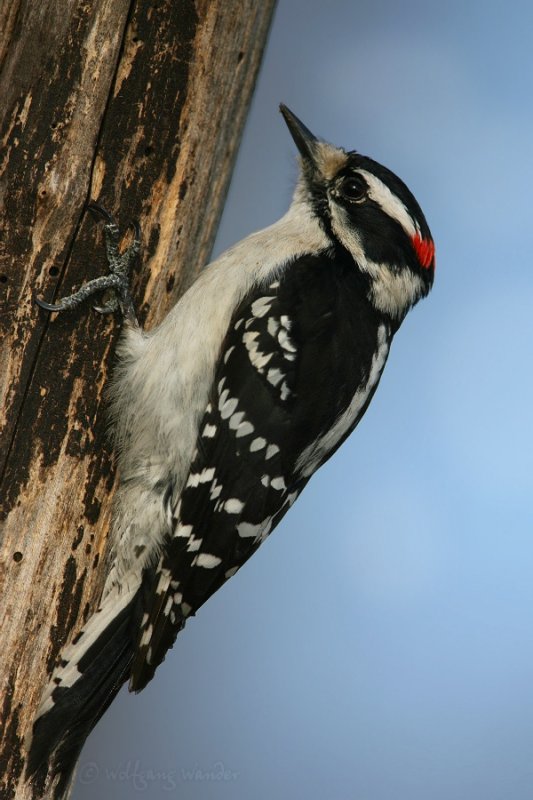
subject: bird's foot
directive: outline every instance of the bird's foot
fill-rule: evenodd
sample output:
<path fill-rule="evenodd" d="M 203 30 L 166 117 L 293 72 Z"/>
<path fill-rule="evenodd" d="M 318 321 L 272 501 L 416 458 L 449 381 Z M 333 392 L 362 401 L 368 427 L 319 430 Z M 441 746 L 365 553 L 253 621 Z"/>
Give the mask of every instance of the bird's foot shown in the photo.
<path fill-rule="evenodd" d="M 130 226 L 133 232 L 133 240 L 127 249 L 121 254 L 119 247 L 120 243 L 120 235 L 118 227 L 113 217 L 101 206 L 92 201 L 86 208 L 94 214 L 105 221 L 104 232 L 107 258 L 110 270 L 109 274 L 90 281 L 77 291 L 54 304 L 48 303 L 35 296 L 35 302 L 43 309 L 54 312 L 72 310 L 96 293 L 111 290 L 115 293 L 109 301 L 100 306 L 93 306 L 100 313 L 111 313 L 120 308 L 126 320 L 130 322 L 137 323 L 129 285 L 131 268 L 140 248 L 140 228 L 138 222 L 133 222 Z"/>

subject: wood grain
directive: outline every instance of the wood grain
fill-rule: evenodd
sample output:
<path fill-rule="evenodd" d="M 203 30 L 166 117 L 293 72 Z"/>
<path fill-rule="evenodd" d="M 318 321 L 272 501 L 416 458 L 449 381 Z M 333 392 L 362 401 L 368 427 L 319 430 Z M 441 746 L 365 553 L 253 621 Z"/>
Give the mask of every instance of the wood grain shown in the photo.
<path fill-rule="evenodd" d="M 272 15 L 274 0 L 155 0 L 151 2 L 124 0 L 11 0 L 0 0 L 0 223 L 0 628 L 3 651 L 0 663 L 0 797 L 23 799 L 41 796 L 22 782 L 25 736 L 60 647 L 91 612 L 105 579 L 106 543 L 115 475 L 105 428 L 105 389 L 120 325 L 117 319 L 99 316 L 88 307 L 68 315 L 48 315 L 33 304 L 33 292 L 51 301 L 105 271 L 101 234 L 83 207 L 92 197 L 114 213 L 125 230 L 130 219 L 139 219 L 143 233 L 142 257 L 134 281 L 134 295 L 141 320 L 148 328 L 160 320 L 208 259 Z"/>

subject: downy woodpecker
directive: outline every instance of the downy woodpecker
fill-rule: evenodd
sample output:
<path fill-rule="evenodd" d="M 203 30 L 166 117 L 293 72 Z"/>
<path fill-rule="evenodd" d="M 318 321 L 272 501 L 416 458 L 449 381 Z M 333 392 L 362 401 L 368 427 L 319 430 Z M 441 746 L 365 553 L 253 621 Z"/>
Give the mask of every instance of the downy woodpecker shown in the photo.
<path fill-rule="evenodd" d="M 62 794 L 85 739 L 125 680 L 132 691 L 140 691 L 150 680 L 185 623 L 226 580 L 235 574 L 277 525 L 318 468 L 328 460 L 360 421 L 379 383 L 393 337 L 410 308 L 429 292 L 434 278 L 434 245 L 424 215 L 409 189 L 392 172 L 366 156 L 331 145 L 315 137 L 285 105 L 280 108 L 300 155 L 300 174 L 289 210 L 277 223 L 244 239 L 207 267 L 157 328 L 145 333 L 136 322 L 128 287 L 128 269 L 138 248 L 138 235 L 129 251 L 119 254 L 117 226 L 102 209 L 111 274 L 89 283 L 75 295 L 53 306 L 39 300 L 42 307 L 57 311 L 71 308 L 94 292 L 111 286 L 117 298 L 100 311 L 121 307 L 125 319 L 112 386 L 111 412 L 120 478 L 115 501 L 111 538 L 112 563 L 99 608 L 63 652 L 42 700 L 29 745 L 28 775 L 53 782 L 55 798 Z"/>

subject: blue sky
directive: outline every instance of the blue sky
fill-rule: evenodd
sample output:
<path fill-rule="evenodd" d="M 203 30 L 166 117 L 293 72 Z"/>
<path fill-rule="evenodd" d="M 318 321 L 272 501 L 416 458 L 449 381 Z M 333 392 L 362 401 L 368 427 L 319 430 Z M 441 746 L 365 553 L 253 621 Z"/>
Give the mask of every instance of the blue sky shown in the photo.
<path fill-rule="evenodd" d="M 294 147 L 276 107 L 283 100 L 318 135 L 383 162 L 407 182 L 424 209 L 437 245 L 437 278 L 432 294 L 411 313 L 397 336 L 380 387 L 362 424 L 330 463 L 323 468 L 267 543 L 189 624 L 150 686 L 136 698 L 123 691 L 86 745 L 74 798 L 178 797 L 182 800 L 238 800 L 304 797 L 313 800 L 530 800 L 533 795 L 533 448 L 530 419 L 532 404 L 533 277 L 532 272 L 533 7 L 529 3 L 429 2 L 378 0 L 280 0 L 214 252 L 279 218 L 288 205 L 296 172 Z"/>

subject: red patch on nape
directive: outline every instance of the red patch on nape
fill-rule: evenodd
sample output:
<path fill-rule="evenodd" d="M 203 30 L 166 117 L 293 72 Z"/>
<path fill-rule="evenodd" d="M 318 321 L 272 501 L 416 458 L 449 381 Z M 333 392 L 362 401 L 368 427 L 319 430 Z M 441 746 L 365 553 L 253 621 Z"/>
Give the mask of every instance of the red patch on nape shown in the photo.
<path fill-rule="evenodd" d="M 417 234 L 412 237 L 412 244 L 417 255 L 418 261 L 423 268 L 430 268 L 434 262 L 435 248 L 433 241 L 430 239 L 423 239 Z"/>

